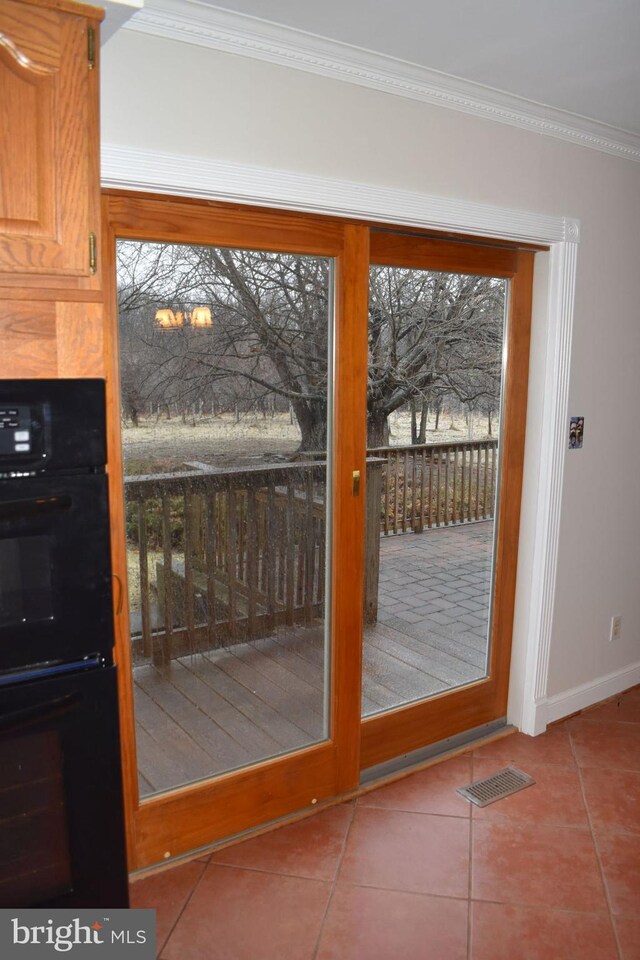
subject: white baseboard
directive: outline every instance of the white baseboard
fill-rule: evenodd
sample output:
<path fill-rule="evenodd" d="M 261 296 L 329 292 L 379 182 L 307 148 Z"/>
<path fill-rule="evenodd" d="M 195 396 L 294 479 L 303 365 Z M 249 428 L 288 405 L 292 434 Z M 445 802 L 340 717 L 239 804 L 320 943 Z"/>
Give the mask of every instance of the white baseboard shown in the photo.
<path fill-rule="evenodd" d="M 640 662 L 634 664 L 595 680 L 570 689 L 536 704 L 535 710 L 536 716 L 534 725 L 537 733 L 545 729 L 546 725 L 584 709 L 621 692 L 640 683 Z"/>

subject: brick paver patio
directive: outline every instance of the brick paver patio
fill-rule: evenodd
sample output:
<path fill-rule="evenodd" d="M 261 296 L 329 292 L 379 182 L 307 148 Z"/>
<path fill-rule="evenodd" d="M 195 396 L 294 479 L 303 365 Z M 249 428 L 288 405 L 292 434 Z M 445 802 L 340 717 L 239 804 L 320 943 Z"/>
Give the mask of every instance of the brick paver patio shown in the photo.
<path fill-rule="evenodd" d="M 493 531 L 493 521 L 479 523 L 433 529 L 422 534 L 409 534 L 382 539 L 381 546 L 378 622 L 365 631 L 365 650 L 368 643 L 379 645 L 380 634 L 387 639 L 387 651 L 392 650 L 402 659 L 401 647 L 409 648 L 414 655 L 409 664 L 411 671 L 406 671 L 406 692 L 387 707 L 441 691 L 484 676 L 487 652 Z M 368 677 L 365 669 L 362 692 L 367 693 Z"/>

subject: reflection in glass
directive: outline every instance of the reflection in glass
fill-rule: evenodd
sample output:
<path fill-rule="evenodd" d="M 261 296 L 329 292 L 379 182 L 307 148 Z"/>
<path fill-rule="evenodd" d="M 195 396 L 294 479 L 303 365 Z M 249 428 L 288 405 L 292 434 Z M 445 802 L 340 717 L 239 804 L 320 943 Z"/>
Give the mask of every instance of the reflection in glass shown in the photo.
<path fill-rule="evenodd" d="M 332 317 L 332 262 L 320 258 L 198 246 L 118 241 L 118 275 L 121 390 L 129 591 L 140 792 L 148 795 L 298 749 L 328 737 L 327 688 L 327 460 L 331 379 L 329 364 Z"/>
<path fill-rule="evenodd" d="M 367 505 L 363 690 L 363 715 L 375 714 L 469 683 L 487 675 L 489 648 L 505 314 L 506 281 L 498 279 L 376 265 L 370 269 Z"/>
<path fill-rule="evenodd" d="M 8 537 L 0 540 L 0 627 L 7 627 L 23 623 L 50 620 L 53 616 L 53 600 L 51 582 L 50 537 L 46 535 L 30 535 L 18 537 Z"/>

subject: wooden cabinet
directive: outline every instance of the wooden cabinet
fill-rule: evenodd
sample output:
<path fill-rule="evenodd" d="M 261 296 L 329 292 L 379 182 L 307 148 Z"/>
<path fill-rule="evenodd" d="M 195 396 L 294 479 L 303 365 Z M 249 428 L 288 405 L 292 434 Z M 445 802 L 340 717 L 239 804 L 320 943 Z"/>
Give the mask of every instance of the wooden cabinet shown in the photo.
<path fill-rule="evenodd" d="M 98 104 L 98 27 L 104 11 L 65 0 L 0 0 L 0 378 L 104 375 L 101 280 L 97 245 L 100 235 L 99 127 Z"/>
<path fill-rule="evenodd" d="M 25 285 L 30 288 L 97 289 L 99 285 L 94 240 L 100 234 L 98 98 L 98 73 L 95 60 L 98 48 L 98 24 L 103 11 L 62 0 L 2 0 L 0 7 L 0 225 L 0 285 Z"/>

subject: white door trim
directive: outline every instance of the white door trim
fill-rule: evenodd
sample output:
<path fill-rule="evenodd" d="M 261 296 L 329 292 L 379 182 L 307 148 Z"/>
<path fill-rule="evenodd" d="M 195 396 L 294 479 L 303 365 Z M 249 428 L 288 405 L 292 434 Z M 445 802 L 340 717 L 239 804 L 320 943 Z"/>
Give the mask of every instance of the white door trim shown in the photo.
<path fill-rule="evenodd" d="M 102 149 L 102 184 L 106 187 L 238 202 L 477 235 L 546 244 L 550 247 L 550 271 L 545 309 L 533 311 L 537 322 L 545 325 L 544 370 L 534 371 L 544 377 L 544 405 L 538 437 L 528 438 L 524 472 L 536 469 L 537 499 L 530 505 L 523 503 L 523 511 L 532 510 L 535 516 L 523 517 L 520 550 L 531 554 L 527 585 L 519 581 L 516 602 L 527 607 L 516 611 L 516 621 L 524 626 L 514 633 L 514 662 L 521 666 L 512 672 L 509 721 L 528 734 L 542 733 L 547 723 L 547 690 L 555 593 L 568 400 L 568 391 L 579 224 L 575 218 L 552 216 L 368 184 L 337 180 L 287 171 L 232 164 L 206 158 L 174 155 L 105 144 Z"/>

